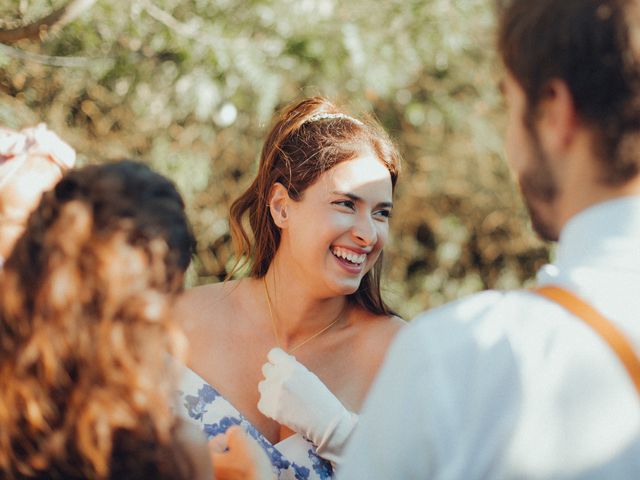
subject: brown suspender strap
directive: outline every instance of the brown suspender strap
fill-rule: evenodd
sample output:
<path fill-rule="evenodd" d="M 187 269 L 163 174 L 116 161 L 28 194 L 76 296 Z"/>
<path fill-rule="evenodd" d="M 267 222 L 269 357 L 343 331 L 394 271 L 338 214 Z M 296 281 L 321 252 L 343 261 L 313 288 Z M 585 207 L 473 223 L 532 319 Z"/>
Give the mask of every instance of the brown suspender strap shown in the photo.
<path fill-rule="evenodd" d="M 593 329 L 596 333 L 602 337 L 616 354 L 622 362 L 633 382 L 639 395 L 640 395 L 640 361 L 629 341 L 626 338 L 616 327 L 613 323 L 608 320 L 586 302 L 571 292 L 561 287 L 551 285 L 534 288 L 533 291 L 557 303 L 576 316 L 580 318 Z"/>

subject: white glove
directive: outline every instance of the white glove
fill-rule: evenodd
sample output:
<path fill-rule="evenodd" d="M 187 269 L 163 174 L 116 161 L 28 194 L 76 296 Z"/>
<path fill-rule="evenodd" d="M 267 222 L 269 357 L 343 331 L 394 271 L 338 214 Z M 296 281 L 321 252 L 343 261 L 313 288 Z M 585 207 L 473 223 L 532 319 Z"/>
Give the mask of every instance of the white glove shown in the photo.
<path fill-rule="evenodd" d="M 306 437 L 316 445 L 318 454 L 335 465 L 341 462 L 343 450 L 349 437 L 357 422 L 358 415 L 348 411 L 329 389 L 325 386 L 319 378 L 293 357 L 279 348 L 274 348 L 268 354 L 268 362 L 263 365 L 262 371 L 265 378 L 259 384 L 260 399 L 257 406 L 260 412 Z"/>

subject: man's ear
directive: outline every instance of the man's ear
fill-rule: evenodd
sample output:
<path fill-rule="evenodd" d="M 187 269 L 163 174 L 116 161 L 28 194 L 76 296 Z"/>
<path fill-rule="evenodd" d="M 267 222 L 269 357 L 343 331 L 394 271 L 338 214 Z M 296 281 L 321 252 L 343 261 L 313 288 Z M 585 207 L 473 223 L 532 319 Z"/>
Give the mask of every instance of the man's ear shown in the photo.
<path fill-rule="evenodd" d="M 579 120 L 572 95 L 566 82 L 555 78 L 548 83 L 539 104 L 538 113 L 536 120 L 540 141 L 547 151 L 551 152 L 560 153 L 570 147 L 575 138 L 579 124 Z"/>
<path fill-rule="evenodd" d="M 271 187 L 269 195 L 269 201 L 268 201 L 270 212 L 275 224 L 280 228 L 286 228 L 288 224 L 288 208 L 291 201 L 287 190 L 281 183 L 277 182 Z"/>

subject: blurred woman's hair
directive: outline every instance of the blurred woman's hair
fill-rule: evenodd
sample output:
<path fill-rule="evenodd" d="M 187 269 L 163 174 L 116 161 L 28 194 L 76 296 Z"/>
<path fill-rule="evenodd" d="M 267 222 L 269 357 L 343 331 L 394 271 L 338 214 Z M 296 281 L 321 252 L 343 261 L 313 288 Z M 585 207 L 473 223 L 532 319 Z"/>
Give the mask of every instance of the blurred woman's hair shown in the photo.
<path fill-rule="evenodd" d="M 280 241 L 280 230 L 273 221 L 268 204 L 270 190 L 275 183 L 280 183 L 287 188 L 290 198 L 296 201 L 301 200 L 305 190 L 316 182 L 321 175 L 339 163 L 354 159 L 363 154 L 371 153 L 383 163 L 389 171 L 394 190 L 400 168 L 400 154 L 382 127 L 371 118 L 363 119 L 352 118 L 324 97 L 313 97 L 289 106 L 281 112 L 267 137 L 262 150 L 256 178 L 248 188 L 231 206 L 230 215 L 231 232 L 238 262 L 231 273 L 248 261 L 250 277 L 260 278 L 265 275 L 277 251 Z M 357 291 L 348 297 L 371 313 L 388 315 L 392 312 L 382 299 L 380 289 L 380 280 L 383 258 L 382 252 L 375 265 L 364 277 Z M 251 237 L 243 224 L 245 214 L 248 218 Z"/>
<path fill-rule="evenodd" d="M 169 353 L 179 353 L 183 340 L 167 314 L 170 301 L 179 291 L 194 248 L 194 241 L 181 197 L 171 182 L 138 162 L 126 161 L 89 167 L 67 173 L 30 216 L 25 233 L 19 239 L 0 277 L 0 478 L 189 478 L 190 462 L 172 438 L 176 425 L 171 409 L 173 376 L 167 373 Z"/>

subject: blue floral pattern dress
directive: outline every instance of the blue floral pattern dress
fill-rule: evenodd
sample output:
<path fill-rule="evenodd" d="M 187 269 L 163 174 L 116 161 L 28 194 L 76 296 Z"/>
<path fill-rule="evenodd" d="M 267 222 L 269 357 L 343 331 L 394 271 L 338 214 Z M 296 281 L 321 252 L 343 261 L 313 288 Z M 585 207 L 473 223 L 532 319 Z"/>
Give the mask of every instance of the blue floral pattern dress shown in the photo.
<path fill-rule="evenodd" d="M 262 446 L 271 461 L 273 470 L 277 475 L 278 480 L 330 480 L 333 476 L 332 464 L 317 455 L 315 446 L 308 440 L 299 434 L 295 434 L 273 445 L 229 402 L 214 388 L 192 370 L 186 367 L 182 367 L 178 393 L 178 414 L 182 417 L 199 427 L 209 438 L 224 432 L 232 425 L 239 425 Z"/>

